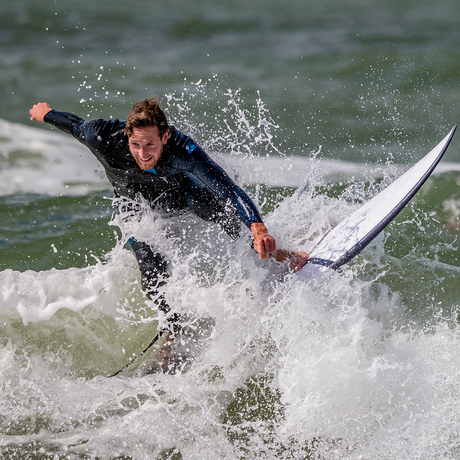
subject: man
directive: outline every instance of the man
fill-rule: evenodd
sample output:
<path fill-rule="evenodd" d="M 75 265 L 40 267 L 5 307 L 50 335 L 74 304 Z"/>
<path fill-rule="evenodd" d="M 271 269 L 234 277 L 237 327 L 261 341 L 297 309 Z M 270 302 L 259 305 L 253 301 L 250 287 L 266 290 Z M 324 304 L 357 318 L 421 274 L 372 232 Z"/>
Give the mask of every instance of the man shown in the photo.
<path fill-rule="evenodd" d="M 169 126 L 165 115 L 159 106 L 157 99 L 153 98 L 134 105 L 126 121 L 101 119 L 86 121 L 73 114 L 53 110 L 48 103 L 38 103 L 30 109 L 31 120 L 48 123 L 72 135 L 91 150 L 104 167 L 107 176 L 113 187 L 116 196 L 135 200 L 141 195 L 153 209 L 167 214 L 184 211 L 191 211 L 202 219 L 219 224 L 232 238 L 239 237 L 242 223 L 250 229 L 254 238 L 254 248 L 264 260 L 272 254 L 278 261 L 289 260 L 291 269 L 295 270 L 303 266 L 308 258 L 306 254 L 277 250 L 275 239 L 269 234 L 255 205 L 245 192 L 232 181 L 222 168 L 213 161 L 191 138 L 183 134 L 173 126 Z M 131 238 L 130 244 L 138 262 L 142 276 L 143 286 L 151 297 L 156 298 L 159 308 L 166 313 L 170 310 L 162 297 L 158 297 L 158 289 L 168 276 L 166 260 L 148 245 Z M 168 319 L 173 323 L 177 323 L 178 317 L 173 315 Z"/>

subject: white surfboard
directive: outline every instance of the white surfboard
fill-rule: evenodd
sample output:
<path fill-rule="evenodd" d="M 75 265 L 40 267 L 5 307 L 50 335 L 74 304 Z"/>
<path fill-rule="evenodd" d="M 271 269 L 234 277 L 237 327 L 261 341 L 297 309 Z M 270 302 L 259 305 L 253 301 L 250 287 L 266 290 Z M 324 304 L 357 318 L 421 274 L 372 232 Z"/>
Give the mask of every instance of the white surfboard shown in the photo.
<path fill-rule="evenodd" d="M 441 159 L 449 144 L 456 129 L 456 124 L 448 135 L 430 152 L 410 169 L 377 195 L 324 235 L 311 253 L 308 263 L 297 274 L 306 278 L 317 277 L 330 269 L 334 270 L 347 263 L 364 249 L 397 215 L 406 205 L 417 192 L 433 171 Z"/>

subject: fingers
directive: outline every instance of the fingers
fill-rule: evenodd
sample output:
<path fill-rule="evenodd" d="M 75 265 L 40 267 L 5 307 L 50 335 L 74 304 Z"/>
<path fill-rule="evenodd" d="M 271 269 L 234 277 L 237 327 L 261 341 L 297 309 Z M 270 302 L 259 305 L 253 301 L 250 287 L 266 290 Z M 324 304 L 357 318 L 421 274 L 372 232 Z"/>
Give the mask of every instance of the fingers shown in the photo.
<path fill-rule="evenodd" d="M 260 259 L 264 259 L 268 258 L 270 253 L 274 252 L 276 249 L 276 242 L 274 238 L 269 234 L 265 226 L 262 222 L 258 222 L 251 225 L 251 230 L 253 234 L 254 238 L 254 248 L 260 255 Z"/>
<path fill-rule="evenodd" d="M 272 255 L 278 263 L 287 263 L 291 271 L 299 271 L 307 262 L 310 256 L 306 252 L 300 251 L 292 251 L 284 249 L 279 249 Z"/>
<path fill-rule="evenodd" d="M 43 124 L 45 115 L 51 110 L 51 106 L 47 103 L 36 103 L 29 112 L 31 116 L 31 121 L 37 121 Z"/>
<path fill-rule="evenodd" d="M 298 251 L 300 252 L 295 252 L 294 255 L 291 260 L 289 265 L 290 269 L 291 270 L 295 272 L 299 271 L 307 262 L 309 258 L 308 254 L 302 251 Z"/>
<path fill-rule="evenodd" d="M 255 239 L 254 244 L 254 248 L 259 254 L 261 260 L 268 258 L 270 254 L 276 251 L 276 243 L 273 237 L 267 234 L 268 235 L 261 236 Z"/>

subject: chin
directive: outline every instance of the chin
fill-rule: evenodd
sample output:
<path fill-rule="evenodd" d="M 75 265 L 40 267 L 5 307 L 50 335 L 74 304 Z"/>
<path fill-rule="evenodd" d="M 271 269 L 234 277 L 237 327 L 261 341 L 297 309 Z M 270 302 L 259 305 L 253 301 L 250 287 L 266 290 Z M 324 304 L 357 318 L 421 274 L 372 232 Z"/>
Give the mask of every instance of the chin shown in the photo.
<path fill-rule="evenodd" d="M 153 168 L 154 168 L 155 164 L 154 162 L 150 163 L 145 163 L 137 162 L 138 166 L 143 170 L 149 170 Z"/>

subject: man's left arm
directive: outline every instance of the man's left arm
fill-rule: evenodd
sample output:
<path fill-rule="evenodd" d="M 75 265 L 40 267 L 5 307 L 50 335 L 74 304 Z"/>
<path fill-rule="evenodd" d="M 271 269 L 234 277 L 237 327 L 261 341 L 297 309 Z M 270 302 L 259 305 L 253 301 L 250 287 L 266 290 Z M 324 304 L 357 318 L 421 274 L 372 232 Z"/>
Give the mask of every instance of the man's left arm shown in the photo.
<path fill-rule="evenodd" d="M 239 187 L 234 182 L 220 166 L 208 157 L 206 153 L 198 147 L 199 151 L 194 154 L 202 155 L 201 159 L 195 163 L 192 172 L 196 178 L 202 182 L 220 199 L 224 201 L 229 200 L 235 208 L 241 220 L 251 231 L 254 237 L 254 248 L 259 254 L 261 259 L 266 259 L 271 255 L 279 262 L 289 261 L 289 265 L 290 269 L 296 271 L 302 267 L 308 259 L 308 255 L 303 252 L 298 252 L 283 250 L 277 250 L 275 239 L 269 233 L 263 222 L 260 214 L 257 208 L 249 196 Z"/>
<path fill-rule="evenodd" d="M 262 218 L 257 208 L 249 196 L 240 188 L 233 181 L 221 167 L 212 160 L 200 149 L 203 156 L 199 161 L 196 161 L 192 169 L 191 173 L 211 191 L 216 197 L 224 202 L 230 202 L 235 208 L 240 220 L 252 231 L 254 238 L 254 248 L 259 254 L 261 259 L 265 259 L 269 257 L 270 253 L 276 251 L 276 241 L 268 232 L 262 220 Z"/>

